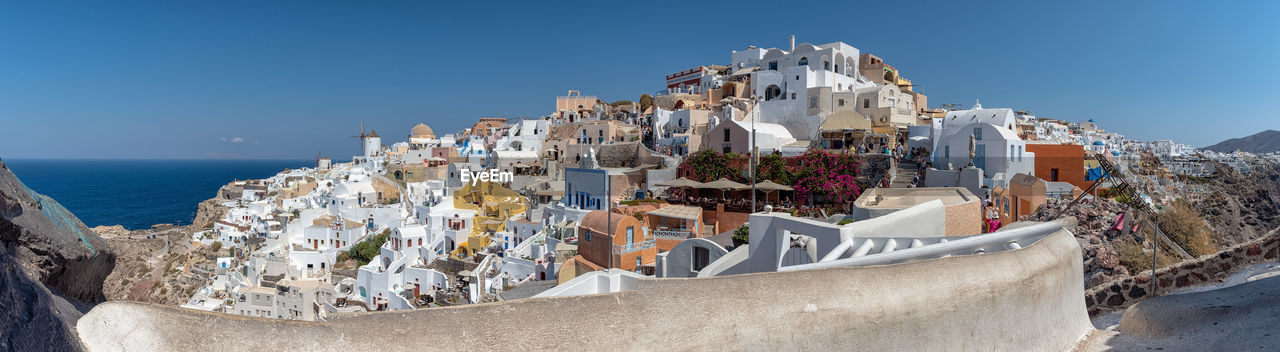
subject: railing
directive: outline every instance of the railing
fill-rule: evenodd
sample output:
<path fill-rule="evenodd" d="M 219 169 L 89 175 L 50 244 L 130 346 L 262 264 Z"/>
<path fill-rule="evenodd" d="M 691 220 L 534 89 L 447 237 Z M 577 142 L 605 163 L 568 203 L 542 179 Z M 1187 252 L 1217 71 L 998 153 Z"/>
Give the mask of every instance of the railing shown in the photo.
<path fill-rule="evenodd" d="M 681 240 L 688 239 L 692 233 L 691 231 L 687 230 L 656 230 L 652 232 L 656 237 L 666 239 L 672 239 Z"/>
<path fill-rule="evenodd" d="M 624 254 L 655 247 L 657 241 L 653 240 L 647 240 L 647 241 L 625 244 L 627 245 L 614 245 L 613 250 L 613 254 Z"/>
<path fill-rule="evenodd" d="M 1070 191 L 1050 191 L 1046 193 L 1046 196 L 1050 198 L 1059 198 L 1068 197 L 1072 196 L 1072 192 Z"/>

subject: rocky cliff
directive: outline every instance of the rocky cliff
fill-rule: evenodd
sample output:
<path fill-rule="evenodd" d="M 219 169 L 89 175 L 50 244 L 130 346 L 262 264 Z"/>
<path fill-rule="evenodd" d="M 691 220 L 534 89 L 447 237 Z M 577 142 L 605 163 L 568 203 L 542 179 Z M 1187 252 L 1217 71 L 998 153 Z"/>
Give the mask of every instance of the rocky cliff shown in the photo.
<path fill-rule="evenodd" d="M 81 348 L 72 330 L 77 319 L 94 304 L 103 301 L 103 280 L 114 268 L 115 254 L 108 244 L 56 201 L 33 191 L 20 182 L 4 163 L 0 161 L 0 350 L 75 350 Z"/>

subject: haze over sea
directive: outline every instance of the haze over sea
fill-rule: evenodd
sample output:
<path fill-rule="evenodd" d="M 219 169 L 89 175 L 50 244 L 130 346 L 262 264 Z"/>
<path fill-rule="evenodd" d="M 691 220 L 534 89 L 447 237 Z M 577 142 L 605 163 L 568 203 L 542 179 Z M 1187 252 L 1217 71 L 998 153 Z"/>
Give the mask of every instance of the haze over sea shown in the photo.
<path fill-rule="evenodd" d="M 179 225 L 191 224 L 200 202 L 214 197 L 221 186 L 238 179 L 266 178 L 286 169 L 313 166 L 313 160 L 68 160 L 4 159 L 5 164 L 30 188 L 55 199 L 90 227 L 102 225 L 122 225 L 131 230 L 146 229 L 155 224 L 168 223 Z"/>

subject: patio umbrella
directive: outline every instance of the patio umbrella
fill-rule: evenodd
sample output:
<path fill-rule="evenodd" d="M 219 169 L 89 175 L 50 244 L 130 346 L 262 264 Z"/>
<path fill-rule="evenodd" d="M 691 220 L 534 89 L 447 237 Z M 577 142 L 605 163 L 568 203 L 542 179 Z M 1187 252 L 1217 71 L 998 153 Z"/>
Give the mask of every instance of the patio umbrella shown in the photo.
<path fill-rule="evenodd" d="M 676 179 L 662 182 L 656 184 L 656 186 L 665 187 L 678 187 L 676 188 L 690 187 L 697 188 L 703 185 L 702 183 L 696 181 L 690 180 L 684 177 L 681 177 Z"/>
<path fill-rule="evenodd" d="M 777 191 L 791 191 L 794 189 L 792 187 L 775 183 L 769 180 L 764 180 L 766 181 L 756 183 L 755 188 L 756 190 L 760 190 L 768 192 Z M 742 186 L 736 190 L 750 190 L 752 187 L 749 185 Z"/>
<path fill-rule="evenodd" d="M 722 191 L 722 197 L 727 198 L 726 192 L 732 190 L 738 189 L 744 185 L 740 183 L 734 182 L 722 177 L 715 181 L 705 183 L 699 188 L 708 189 L 717 189 Z"/>
<path fill-rule="evenodd" d="M 744 185 L 740 183 L 735 182 L 722 177 L 718 180 L 702 184 L 696 188 L 710 189 L 729 190 L 741 189 Z M 750 188 L 749 186 L 746 187 Z"/>

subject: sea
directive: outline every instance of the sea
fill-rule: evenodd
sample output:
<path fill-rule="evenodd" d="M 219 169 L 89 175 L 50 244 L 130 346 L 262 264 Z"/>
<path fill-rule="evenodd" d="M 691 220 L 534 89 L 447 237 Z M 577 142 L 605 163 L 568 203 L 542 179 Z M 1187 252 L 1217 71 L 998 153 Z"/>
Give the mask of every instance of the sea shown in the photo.
<path fill-rule="evenodd" d="M 314 166 L 314 160 L 67 160 L 3 159 L 4 163 L 30 188 L 57 201 L 90 227 L 105 225 L 121 225 L 130 230 L 147 229 L 156 224 L 186 225 L 193 221 L 200 202 L 214 197 L 221 186 L 235 180 L 267 178 L 287 169 Z"/>

